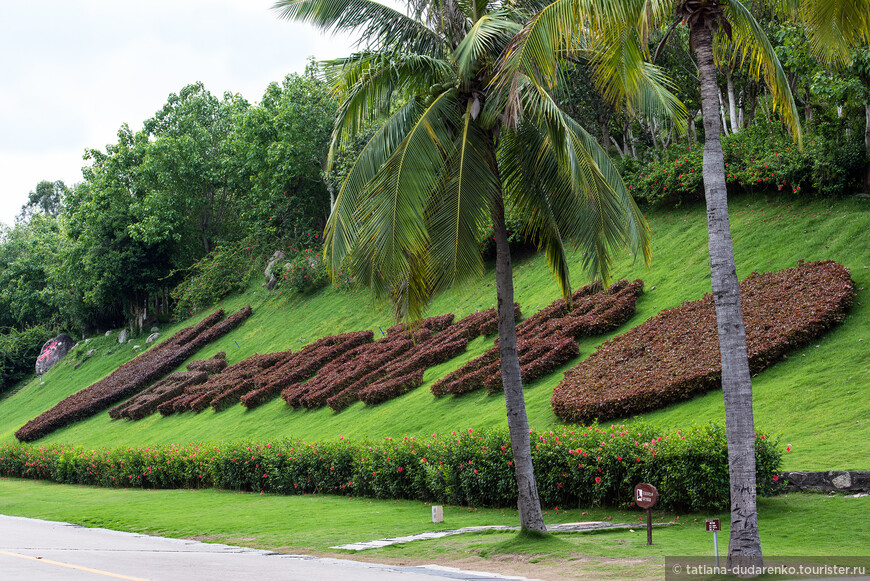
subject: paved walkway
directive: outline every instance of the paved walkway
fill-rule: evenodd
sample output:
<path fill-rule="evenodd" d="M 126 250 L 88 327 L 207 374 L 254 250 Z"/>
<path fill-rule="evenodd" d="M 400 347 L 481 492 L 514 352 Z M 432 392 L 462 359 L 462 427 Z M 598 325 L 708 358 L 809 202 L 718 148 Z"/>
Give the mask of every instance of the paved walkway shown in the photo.
<path fill-rule="evenodd" d="M 459 529 L 427 532 L 413 535 L 380 539 L 330 547 L 331 548 L 359 551 L 414 541 L 434 539 L 471 532 L 486 530 L 519 530 L 520 527 L 514 526 L 493 525 L 489 526 L 463 527 Z M 548 532 L 576 531 L 580 532 L 604 529 L 636 529 L 645 528 L 645 525 L 639 524 L 616 523 L 601 521 L 582 522 L 547 525 Z M 654 526 L 665 526 L 671 523 L 655 523 Z"/>
<path fill-rule="evenodd" d="M 296 555 L 290 555 L 232 546 L 158 537 L 94 528 L 86 528 L 72 524 L 0 515 L 0 579 L 14 581 L 66 581 L 120 579 L 131 581 L 220 581 L 224 580 L 291 581 L 429 581 L 452 580 L 475 581 L 532 580 L 489 573 L 467 571 L 434 565 L 407 567 Z"/>

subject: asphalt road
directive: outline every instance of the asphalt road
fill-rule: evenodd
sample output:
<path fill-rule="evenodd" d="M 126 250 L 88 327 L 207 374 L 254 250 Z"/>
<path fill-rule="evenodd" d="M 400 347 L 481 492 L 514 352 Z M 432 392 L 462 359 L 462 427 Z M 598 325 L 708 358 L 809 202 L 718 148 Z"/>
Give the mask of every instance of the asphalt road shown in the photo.
<path fill-rule="evenodd" d="M 288 555 L 233 546 L 159 537 L 94 528 L 87 528 L 72 524 L 0 515 L 0 578 L 4 581 L 64 581 L 120 579 L 131 580 L 176 581 L 256 580 L 307 581 L 423 581 L 458 580 L 479 581 L 521 579 L 433 566 L 404 567 L 297 555 Z"/>

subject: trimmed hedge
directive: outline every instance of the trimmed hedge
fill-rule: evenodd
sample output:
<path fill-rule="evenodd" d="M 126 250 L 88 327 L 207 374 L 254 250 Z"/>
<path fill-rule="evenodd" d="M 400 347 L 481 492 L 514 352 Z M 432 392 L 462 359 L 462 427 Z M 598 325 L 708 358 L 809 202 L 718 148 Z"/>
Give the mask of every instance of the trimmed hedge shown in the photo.
<path fill-rule="evenodd" d="M 202 347 L 234 329 L 252 314 L 251 306 L 247 306 L 222 321 L 225 312 L 221 309 L 214 312 L 195 325 L 185 328 L 166 340 L 121 366 L 108 376 L 86 388 L 66 398 L 50 409 L 28 422 L 15 433 L 16 438 L 26 442 L 33 441 L 69 424 L 91 416 L 144 389 L 153 382 L 161 378 L 179 365 Z"/>
<path fill-rule="evenodd" d="M 637 298 L 642 293 L 643 283 L 640 279 L 630 283 L 624 280 L 615 283 L 604 292 L 599 281 L 583 287 L 573 293 L 571 309 L 563 299 L 554 302 L 517 326 L 517 350 L 520 362 L 521 377 L 524 382 L 531 382 L 550 373 L 579 354 L 579 349 L 576 340 L 582 337 L 609 332 L 625 322 L 634 314 Z M 451 394 L 457 396 L 485 387 L 490 394 L 503 390 L 498 343 L 496 338 L 496 346 L 433 384 L 430 389 L 435 396 Z"/>
<path fill-rule="evenodd" d="M 227 489 L 286 494 L 324 493 L 382 498 L 402 498 L 484 507 L 515 507 L 517 494 L 508 429 L 469 430 L 442 436 L 352 442 L 342 439 L 320 443 L 294 442 L 198 444 L 91 450 L 61 445 L 39 446 L 12 444 L 0 445 L 0 476 L 53 480 L 61 483 L 140 488 L 218 487 Z M 599 505 L 631 506 L 635 483 L 650 482 L 660 490 L 659 508 L 677 510 L 724 510 L 730 505 L 726 434 L 722 424 L 709 424 L 685 430 L 656 428 L 649 425 L 570 427 L 531 433 L 533 462 L 543 506 L 568 507 Z M 776 492 L 783 483 L 775 480 L 782 459 L 776 443 L 761 433 L 756 438 L 757 492 L 764 495 Z"/>
<path fill-rule="evenodd" d="M 587 422 L 627 416 L 657 409 L 721 386 L 721 366 L 713 297 L 709 294 L 703 298 L 660 313 L 646 322 L 603 344 L 584 361 L 569 371 L 554 390 L 552 405 L 556 415 L 568 422 Z M 801 260 L 796 267 L 771 273 L 754 273 L 740 284 L 750 368 L 754 374 L 782 359 L 791 350 L 812 340 L 843 320 L 855 297 L 854 285 L 847 268 L 833 261 L 805 263 Z"/>

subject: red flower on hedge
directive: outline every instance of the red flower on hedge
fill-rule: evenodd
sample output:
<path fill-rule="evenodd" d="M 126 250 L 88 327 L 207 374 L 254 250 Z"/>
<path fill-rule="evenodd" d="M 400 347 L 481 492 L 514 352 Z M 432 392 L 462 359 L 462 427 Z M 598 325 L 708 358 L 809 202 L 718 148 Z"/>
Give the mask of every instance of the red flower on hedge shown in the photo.
<path fill-rule="evenodd" d="M 595 481 L 596 483 L 600 483 L 601 482 L 601 478 L 599 477 L 595 477 Z"/>

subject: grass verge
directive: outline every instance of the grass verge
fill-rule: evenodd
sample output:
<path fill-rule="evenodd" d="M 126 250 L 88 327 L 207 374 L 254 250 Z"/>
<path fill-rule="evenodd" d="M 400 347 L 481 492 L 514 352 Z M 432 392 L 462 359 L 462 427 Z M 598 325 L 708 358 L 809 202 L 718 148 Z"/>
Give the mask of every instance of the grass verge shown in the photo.
<path fill-rule="evenodd" d="M 315 495 L 289 496 L 246 494 L 217 490 L 134 490 L 93 488 L 14 479 L 0 479 L 0 513 L 74 523 L 80 525 L 181 538 L 187 538 L 281 551 L 405 563 L 431 562 L 552 579 L 661 579 L 665 555 L 696 556 L 712 555 L 712 535 L 704 531 L 704 518 L 721 517 L 724 531 L 719 535 L 720 554 L 727 554 L 728 514 L 678 514 L 654 511 L 654 522 L 675 522 L 670 526 L 653 529 L 653 546 L 647 546 L 643 512 L 596 508 L 547 511 L 544 518 L 549 524 L 596 520 L 633 523 L 637 528 L 591 533 L 556 533 L 543 538 L 510 532 L 490 531 L 401 544 L 362 552 L 341 551 L 329 548 L 335 545 L 429 531 L 481 525 L 515 525 L 518 519 L 516 511 L 445 506 L 445 523 L 431 524 L 428 504 L 412 501 L 390 501 Z M 870 544 L 870 497 L 852 498 L 814 494 L 789 494 L 759 500 L 759 521 L 763 550 L 767 556 L 861 556 Z"/>

